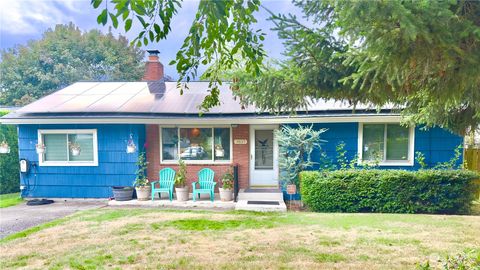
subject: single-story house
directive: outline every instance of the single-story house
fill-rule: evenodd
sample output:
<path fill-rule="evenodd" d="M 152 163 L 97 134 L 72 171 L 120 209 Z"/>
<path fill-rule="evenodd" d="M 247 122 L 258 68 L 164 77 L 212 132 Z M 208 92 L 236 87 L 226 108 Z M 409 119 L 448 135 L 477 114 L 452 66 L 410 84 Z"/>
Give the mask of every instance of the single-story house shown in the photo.
<path fill-rule="evenodd" d="M 244 108 L 234 96 L 228 84 L 221 86 L 220 97 L 221 104 L 200 116 L 198 106 L 208 93 L 208 82 L 191 82 L 188 89 L 181 95 L 176 82 L 165 81 L 163 67 L 158 58 L 158 51 L 149 51 L 143 82 L 78 82 L 27 105 L 1 118 L 1 124 L 13 124 L 18 126 L 19 146 L 19 158 L 28 164 L 27 172 L 21 172 L 21 185 L 25 197 L 78 198 L 106 198 L 112 196 L 111 186 L 131 186 L 135 178 L 136 162 L 139 154 L 145 151 L 148 163 L 148 179 L 157 180 L 160 169 L 167 167 L 177 169 L 178 159 L 184 159 L 188 166 L 188 182 L 195 181 L 196 174 L 200 169 L 208 167 L 214 170 L 216 182 L 233 164 L 238 165 L 239 189 L 244 190 L 258 188 L 280 188 L 278 163 L 279 147 L 273 132 L 283 125 L 313 125 L 315 129 L 328 128 L 321 138 L 327 142 L 321 146 L 328 156 L 335 158 L 337 145 L 344 141 L 349 159 L 357 155 L 360 160 L 367 160 L 378 154 L 381 168 L 419 169 L 415 159 L 415 152 L 423 152 L 428 166 L 449 160 L 453 157 L 455 148 L 462 143 L 463 138 L 439 127 L 425 130 L 419 127 L 404 127 L 400 125 L 400 114 L 390 109 L 377 110 L 366 106 L 357 107 L 354 114 L 350 105 L 337 102 L 323 101 L 315 102 L 306 110 L 300 110 L 295 114 L 269 114 L 251 106 Z M 312 156 L 314 161 L 320 160 L 320 151 L 315 151 Z M 44 148 L 38 154 L 36 148 Z"/>

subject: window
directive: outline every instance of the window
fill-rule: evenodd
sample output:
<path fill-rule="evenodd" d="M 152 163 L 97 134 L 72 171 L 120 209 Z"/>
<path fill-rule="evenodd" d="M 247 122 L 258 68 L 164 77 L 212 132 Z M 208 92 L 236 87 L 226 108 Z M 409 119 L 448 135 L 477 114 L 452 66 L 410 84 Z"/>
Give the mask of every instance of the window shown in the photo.
<path fill-rule="evenodd" d="M 96 130 L 38 130 L 38 143 L 45 145 L 45 152 L 39 155 L 39 164 L 42 166 L 98 166 L 97 139 L 97 134 Z"/>
<path fill-rule="evenodd" d="M 230 162 L 231 156 L 231 132 L 230 128 L 223 128 L 217 127 L 213 128 L 197 127 L 182 127 L 178 128 L 162 127 L 161 130 L 161 145 L 162 161 L 171 162 L 177 162 L 180 158 L 190 163 L 201 162 Z"/>
<path fill-rule="evenodd" d="M 359 131 L 359 156 L 361 161 L 378 161 L 382 165 L 413 165 L 413 140 L 414 132 L 413 128 L 404 127 L 399 124 L 393 123 L 391 124 L 360 124 Z"/>

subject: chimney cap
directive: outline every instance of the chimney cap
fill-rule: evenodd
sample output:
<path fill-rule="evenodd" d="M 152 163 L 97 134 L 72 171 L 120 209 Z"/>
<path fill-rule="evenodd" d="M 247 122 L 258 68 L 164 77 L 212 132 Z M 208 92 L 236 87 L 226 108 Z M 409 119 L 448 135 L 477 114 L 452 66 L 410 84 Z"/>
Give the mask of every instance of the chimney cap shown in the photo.
<path fill-rule="evenodd" d="M 161 52 L 158 50 L 148 50 L 146 51 L 150 54 L 148 55 L 157 55 Z"/>

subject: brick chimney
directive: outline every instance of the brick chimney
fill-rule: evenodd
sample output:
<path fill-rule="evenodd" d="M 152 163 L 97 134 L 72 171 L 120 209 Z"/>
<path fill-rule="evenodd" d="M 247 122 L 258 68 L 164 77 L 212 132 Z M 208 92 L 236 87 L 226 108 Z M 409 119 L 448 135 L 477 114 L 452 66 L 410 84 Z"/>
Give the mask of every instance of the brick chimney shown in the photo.
<path fill-rule="evenodd" d="M 149 54 L 148 59 L 145 65 L 145 70 L 144 75 L 142 79 L 144 81 L 155 81 L 163 79 L 164 75 L 164 67 L 162 63 L 159 60 L 158 54 L 161 53 L 157 50 L 146 50 Z"/>

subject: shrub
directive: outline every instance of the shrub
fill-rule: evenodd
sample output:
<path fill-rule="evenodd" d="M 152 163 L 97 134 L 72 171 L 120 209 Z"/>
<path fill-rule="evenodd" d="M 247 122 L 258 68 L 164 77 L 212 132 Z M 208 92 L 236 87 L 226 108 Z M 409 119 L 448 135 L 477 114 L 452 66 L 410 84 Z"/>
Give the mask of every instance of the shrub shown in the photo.
<path fill-rule="evenodd" d="M 18 142 L 17 131 L 16 126 L 12 125 L 5 125 L 1 124 L 0 127 L 0 141 L 2 141 L 4 137 L 10 147 L 10 154 L 0 154 L 0 194 L 5 194 L 10 193 L 19 192 L 20 181 L 19 176 L 19 169 Z M 0 117 L 8 113 L 4 111 L 0 111 Z"/>
<path fill-rule="evenodd" d="M 306 171 L 301 173 L 301 196 L 307 206 L 313 211 L 332 212 L 373 212 L 396 213 L 440 213 L 445 214 L 468 213 L 476 192 L 479 186 L 475 179 L 478 175 L 473 172 L 462 170 L 426 170 L 416 171 L 394 170 L 341 170 L 320 172 L 314 171 Z"/>

